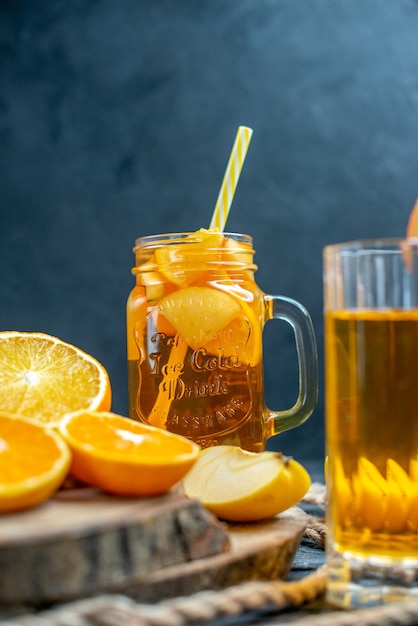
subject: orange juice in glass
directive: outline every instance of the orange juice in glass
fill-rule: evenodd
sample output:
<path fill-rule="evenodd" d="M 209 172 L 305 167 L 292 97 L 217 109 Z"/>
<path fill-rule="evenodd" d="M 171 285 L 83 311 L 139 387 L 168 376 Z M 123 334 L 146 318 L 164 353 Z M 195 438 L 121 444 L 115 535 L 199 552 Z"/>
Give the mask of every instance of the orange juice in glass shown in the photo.
<path fill-rule="evenodd" d="M 255 283 L 252 238 L 247 235 L 224 233 L 203 229 L 196 232 L 149 236 L 138 239 L 134 248 L 136 263 L 133 271 L 137 282 L 129 297 L 127 307 L 127 331 L 130 417 L 183 435 L 206 447 L 221 444 L 237 445 L 251 451 L 263 451 L 267 439 L 281 431 L 298 426 L 310 416 L 317 401 L 317 363 L 315 337 L 309 314 L 299 303 L 284 297 L 265 295 Z M 294 328 L 299 361 L 299 395 L 293 407 L 282 411 L 272 411 L 264 403 L 262 340 L 263 326 L 271 319 L 284 319 Z"/>
<path fill-rule="evenodd" d="M 407 239 L 357 242 L 326 247 L 324 254 L 326 407 L 326 431 L 328 462 L 328 517 L 329 537 L 327 543 L 328 583 L 327 595 L 330 602 L 343 607 L 355 607 L 377 604 L 418 595 L 418 282 L 418 245 Z"/>

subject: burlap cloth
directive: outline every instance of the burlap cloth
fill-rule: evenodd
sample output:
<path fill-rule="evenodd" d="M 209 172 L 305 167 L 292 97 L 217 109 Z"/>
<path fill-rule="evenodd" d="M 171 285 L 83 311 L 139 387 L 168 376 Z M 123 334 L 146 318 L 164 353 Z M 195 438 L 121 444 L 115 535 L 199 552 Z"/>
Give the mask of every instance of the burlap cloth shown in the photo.
<path fill-rule="evenodd" d="M 357 626 L 361 625 L 376 626 L 418 625 L 418 599 L 375 608 L 352 611 L 338 611 L 326 606 L 324 599 L 326 575 L 325 565 L 301 580 L 293 581 L 252 581 L 218 591 L 202 591 L 187 597 L 179 597 L 154 604 L 142 604 L 122 595 L 104 595 L 60 605 L 49 610 L 2 620 L 0 626 L 184 626 L 200 624 L 219 626 L 223 624 L 263 624 L 270 626 L 277 624 L 290 623 L 294 626 Z M 315 516 L 309 516 L 304 538 L 315 544 L 318 549 L 325 549 L 326 529 L 324 520 Z M 314 484 L 304 499 L 308 503 L 320 506 L 324 503 L 325 493 L 323 485 Z"/>

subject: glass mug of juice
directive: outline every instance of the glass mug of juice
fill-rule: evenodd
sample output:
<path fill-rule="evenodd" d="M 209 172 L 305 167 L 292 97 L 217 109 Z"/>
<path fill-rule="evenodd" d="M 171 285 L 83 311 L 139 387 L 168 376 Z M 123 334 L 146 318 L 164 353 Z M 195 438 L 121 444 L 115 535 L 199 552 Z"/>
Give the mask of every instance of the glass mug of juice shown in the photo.
<path fill-rule="evenodd" d="M 328 508 L 327 512 L 329 535 L 327 542 L 328 582 L 328 598 L 331 603 L 347 608 L 378 604 L 418 595 L 418 240 L 372 240 L 329 246 L 324 250 L 326 414 Z"/>
<path fill-rule="evenodd" d="M 205 447 L 221 444 L 237 445 L 251 451 L 263 450 L 268 437 L 303 423 L 312 413 L 317 401 L 317 358 L 314 332 L 309 314 L 298 302 L 279 296 L 265 295 L 255 283 L 252 238 L 247 235 L 223 233 L 202 229 L 196 232 L 149 236 L 138 239 L 134 249 L 136 263 L 133 272 L 137 280 L 127 302 L 127 338 L 130 417 L 190 438 Z M 272 411 L 264 405 L 262 342 L 263 326 L 271 319 L 286 320 L 294 329 L 299 365 L 299 395 L 293 407 L 282 411 Z"/>

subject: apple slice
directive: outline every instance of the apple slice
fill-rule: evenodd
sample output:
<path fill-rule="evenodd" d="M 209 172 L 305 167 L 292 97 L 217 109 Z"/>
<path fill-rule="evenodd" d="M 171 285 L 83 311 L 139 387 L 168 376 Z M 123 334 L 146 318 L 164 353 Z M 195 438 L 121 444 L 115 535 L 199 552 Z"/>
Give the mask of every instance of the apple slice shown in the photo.
<path fill-rule="evenodd" d="M 202 450 L 195 464 L 185 477 L 183 482 L 186 495 L 190 498 L 197 499 L 209 510 L 219 518 L 228 521 L 241 522 L 254 521 L 273 517 L 281 512 L 298 503 L 310 487 L 310 477 L 305 468 L 294 460 L 276 452 L 265 452 L 257 453 L 246 451 L 236 446 L 220 445 Z"/>

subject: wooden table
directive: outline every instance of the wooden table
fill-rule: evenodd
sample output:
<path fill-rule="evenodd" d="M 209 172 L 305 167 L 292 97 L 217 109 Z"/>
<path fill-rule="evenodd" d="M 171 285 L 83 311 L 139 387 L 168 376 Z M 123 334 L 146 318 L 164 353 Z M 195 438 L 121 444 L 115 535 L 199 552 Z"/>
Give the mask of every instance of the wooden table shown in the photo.
<path fill-rule="evenodd" d="M 216 591 L 208 590 L 186 597 L 176 597 L 159 602 L 155 605 L 132 599 L 125 595 L 117 596 L 101 596 L 89 598 L 90 607 L 86 614 L 78 612 L 77 602 L 59 606 L 54 610 L 30 615 L 0 616 L 0 626 L 55 626 L 76 623 L 85 626 L 153 626 L 157 623 L 162 626 L 171 624 L 201 626 L 274 626 L 285 623 L 294 626 L 399 626 L 418 626 L 418 601 L 358 611 L 337 611 L 326 605 L 323 593 L 315 595 L 315 600 L 302 605 L 296 602 L 285 610 L 277 601 L 258 603 L 256 609 L 241 610 L 231 614 L 222 609 L 213 613 L 217 618 L 210 618 L 210 611 L 205 615 L 204 607 L 209 595 L 219 607 L 230 601 L 235 591 L 241 599 L 245 590 L 251 586 L 252 591 L 259 585 L 285 589 L 299 589 L 314 579 L 323 581 L 315 588 L 323 590 L 324 577 L 317 573 L 325 561 L 325 552 L 319 543 L 304 536 L 294 554 L 290 570 L 283 581 L 252 581 Z M 304 462 L 314 482 L 323 482 L 323 463 L 319 461 Z M 301 503 L 300 507 L 314 519 L 324 517 L 324 507 L 313 504 Z M 198 619 L 192 619 L 193 610 L 189 610 L 193 604 Z M 178 610 L 174 623 L 172 614 Z M 62 610 L 69 609 L 63 618 Z M 108 601 L 108 612 L 104 609 Z M 121 601 L 115 605 L 115 599 Z M 71 622 L 71 610 L 74 614 Z"/>
<path fill-rule="evenodd" d="M 118 596 L 142 605 L 194 596 L 198 592 L 208 591 L 216 595 L 250 581 L 279 580 L 286 576 L 306 527 L 307 514 L 299 507 L 293 507 L 275 518 L 252 524 L 225 524 L 220 522 L 197 502 L 187 499 L 179 487 L 160 497 L 145 499 L 116 498 L 94 489 L 71 485 L 40 506 L 5 516 L 0 521 L 0 620 L 18 617 L 27 613 L 36 616 L 50 606 L 69 611 L 76 610 L 75 603 L 96 599 L 112 604 Z M 304 576 L 306 559 L 300 546 L 291 576 Z"/>

